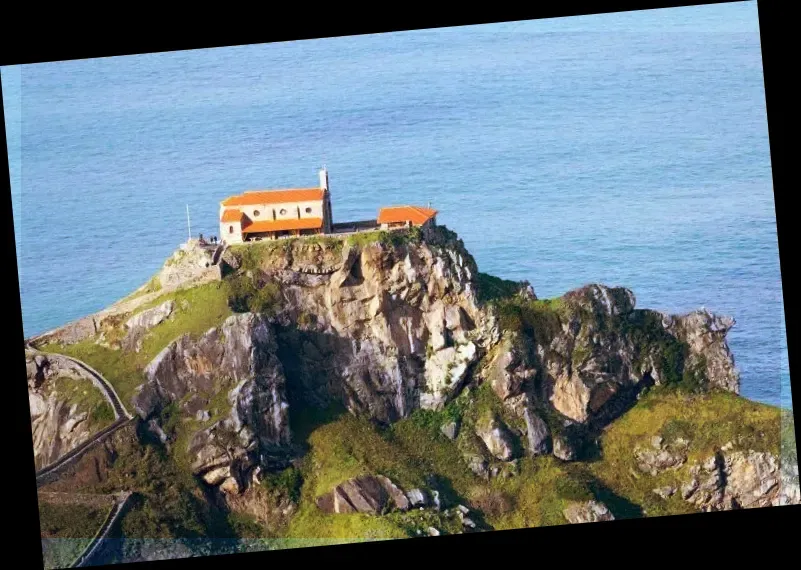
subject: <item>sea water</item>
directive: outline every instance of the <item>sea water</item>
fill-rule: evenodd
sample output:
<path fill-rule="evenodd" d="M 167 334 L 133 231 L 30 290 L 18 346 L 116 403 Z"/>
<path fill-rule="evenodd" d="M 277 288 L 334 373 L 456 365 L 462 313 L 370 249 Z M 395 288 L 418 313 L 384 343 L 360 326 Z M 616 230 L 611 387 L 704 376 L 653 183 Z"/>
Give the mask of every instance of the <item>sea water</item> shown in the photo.
<path fill-rule="evenodd" d="M 7 67 L 1 70 L 25 336 L 39 333 L 105 307 L 145 282 L 187 236 L 187 204 L 193 235 L 218 233 L 219 200 L 247 189 L 316 186 L 318 167 L 328 166 L 334 221 L 374 218 L 381 205 L 412 203 L 437 208 L 439 222 L 458 232 L 484 272 L 532 283 L 539 297 L 553 297 L 592 281 L 632 288 L 638 305 L 675 313 L 704 307 L 737 320 L 729 336 L 746 397 L 790 407 L 789 379 L 757 8 L 755 1 L 734 4 L 680 8 L 74 61 Z"/>

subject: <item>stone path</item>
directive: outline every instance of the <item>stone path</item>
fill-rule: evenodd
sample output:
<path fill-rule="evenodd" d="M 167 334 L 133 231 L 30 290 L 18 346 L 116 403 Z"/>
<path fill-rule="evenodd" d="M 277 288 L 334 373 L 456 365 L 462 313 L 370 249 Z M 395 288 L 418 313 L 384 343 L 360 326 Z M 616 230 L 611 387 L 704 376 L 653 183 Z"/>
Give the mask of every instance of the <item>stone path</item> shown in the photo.
<path fill-rule="evenodd" d="M 101 430 L 86 441 L 68 452 L 52 463 L 44 467 L 37 472 L 36 477 L 38 486 L 54 480 L 65 466 L 72 463 L 96 445 L 100 443 L 107 437 L 122 427 L 134 421 L 134 416 L 128 411 L 111 384 L 98 372 L 83 362 L 75 358 L 59 354 L 46 353 L 31 349 L 34 353 L 43 355 L 52 360 L 65 359 L 76 365 L 93 379 L 93 383 L 99 388 L 113 409 L 115 416 L 115 422 Z"/>

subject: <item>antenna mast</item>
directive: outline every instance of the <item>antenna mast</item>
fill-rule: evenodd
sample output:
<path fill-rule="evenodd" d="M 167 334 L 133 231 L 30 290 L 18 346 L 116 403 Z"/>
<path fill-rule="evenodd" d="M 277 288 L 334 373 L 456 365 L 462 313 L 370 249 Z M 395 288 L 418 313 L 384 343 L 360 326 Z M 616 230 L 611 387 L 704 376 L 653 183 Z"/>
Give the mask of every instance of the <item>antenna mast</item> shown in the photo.
<path fill-rule="evenodd" d="M 187 217 L 188 233 L 188 241 L 191 240 L 191 225 L 189 213 L 189 207 L 187 203 L 186 208 Z"/>

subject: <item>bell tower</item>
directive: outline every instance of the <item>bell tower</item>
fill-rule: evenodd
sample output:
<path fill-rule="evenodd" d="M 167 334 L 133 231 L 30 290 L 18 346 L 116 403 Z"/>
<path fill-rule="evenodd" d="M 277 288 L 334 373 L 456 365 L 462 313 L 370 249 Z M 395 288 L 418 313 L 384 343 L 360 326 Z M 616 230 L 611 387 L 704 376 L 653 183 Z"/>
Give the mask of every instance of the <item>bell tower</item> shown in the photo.
<path fill-rule="evenodd" d="M 323 191 L 323 233 L 332 233 L 332 225 L 333 223 L 332 218 L 330 196 L 328 176 L 328 171 L 324 165 L 319 172 L 320 187 Z"/>

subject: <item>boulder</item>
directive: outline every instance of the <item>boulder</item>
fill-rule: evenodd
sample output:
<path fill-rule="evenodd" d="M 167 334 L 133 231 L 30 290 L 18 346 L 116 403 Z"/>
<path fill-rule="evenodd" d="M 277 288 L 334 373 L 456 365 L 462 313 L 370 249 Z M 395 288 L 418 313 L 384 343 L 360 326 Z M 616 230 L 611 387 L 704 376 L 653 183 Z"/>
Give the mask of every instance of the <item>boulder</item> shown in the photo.
<path fill-rule="evenodd" d="M 147 331 L 161 323 L 171 315 L 175 307 L 174 301 L 169 300 L 157 306 L 140 312 L 128 319 L 125 324 L 126 334 L 122 342 L 122 348 L 126 350 L 132 350 L 138 353 L 141 348 L 143 338 Z"/>
<path fill-rule="evenodd" d="M 508 428 L 497 418 L 491 418 L 487 420 L 479 423 L 476 428 L 476 433 L 484 443 L 491 454 L 502 461 L 508 461 L 514 458 L 514 450 L 513 443 Z"/>
<path fill-rule="evenodd" d="M 454 440 L 458 434 L 458 423 L 455 421 L 451 421 L 442 425 L 440 429 L 441 433 L 450 440 Z"/>
<path fill-rule="evenodd" d="M 563 514 L 570 524 L 576 524 L 592 522 L 609 521 L 614 520 L 614 516 L 604 504 L 594 500 L 582 502 L 574 502 L 570 504 L 564 509 Z"/>
<path fill-rule="evenodd" d="M 390 508 L 401 510 L 407 510 L 415 502 L 408 498 L 400 488 L 387 478 L 382 476 L 364 475 L 346 481 L 338 485 L 330 492 L 319 497 L 316 502 L 318 507 L 325 512 L 332 513 L 350 513 L 355 512 L 373 514 L 381 514 Z"/>

